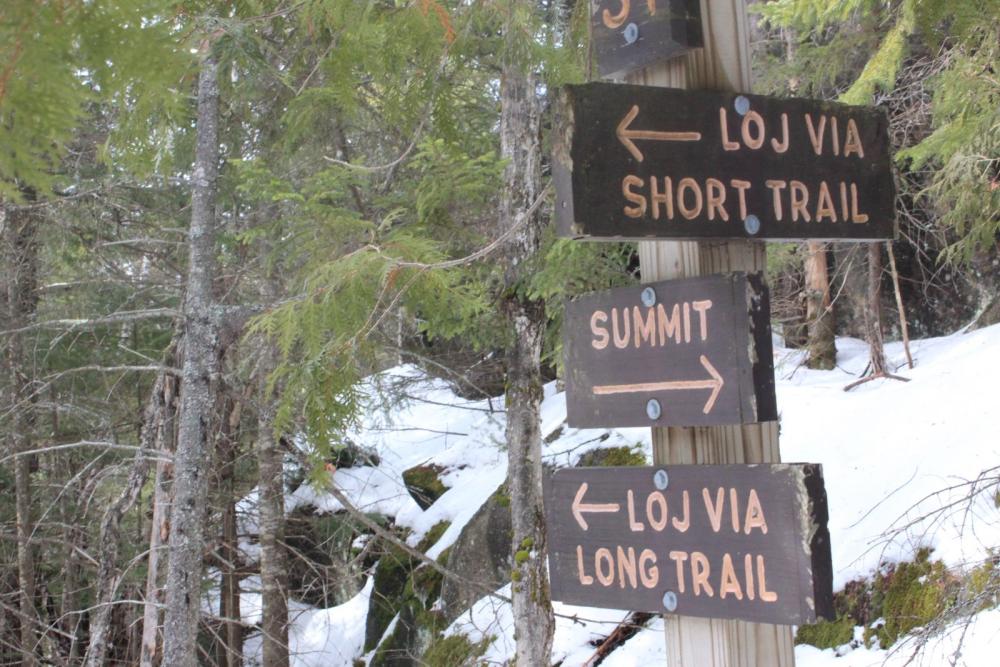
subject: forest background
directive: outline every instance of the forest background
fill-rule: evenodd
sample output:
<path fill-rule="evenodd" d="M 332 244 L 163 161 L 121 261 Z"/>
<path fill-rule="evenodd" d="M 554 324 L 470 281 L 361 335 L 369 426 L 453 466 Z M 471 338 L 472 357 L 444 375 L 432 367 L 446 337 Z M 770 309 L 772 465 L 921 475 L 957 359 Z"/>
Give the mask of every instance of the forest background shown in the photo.
<path fill-rule="evenodd" d="M 470 397 L 506 395 L 519 645 L 519 662 L 536 665 L 552 640 L 538 499 L 540 382 L 559 376 L 561 304 L 570 295 L 638 281 L 635 246 L 558 241 L 551 230 L 548 161 L 551 90 L 590 78 L 586 38 L 590 4 L 579 0 L 318 0 L 224 3 L 166 0 L 7 0 L 0 9 L 0 434 L 0 537 L 0 664 L 239 663 L 247 633 L 261 632 L 265 665 L 288 664 L 287 602 L 309 596 L 302 569 L 322 571 L 325 602 L 343 600 L 381 557 L 406 546 L 398 529 L 379 517 L 352 512 L 309 553 L 284 511 L 283 495 L 302 480 L 322 485 L 330 470 L 372 455 L 344 436 L 369 405 L 358 384 L 366 375 L 401 362 L 415 364 Z M 768 263 L 775 328 L 790 346 L 808 346 L 810 366 L 827 369 L 835 363 L 834 335 L 859 335 L 870 342 L 875 373 L 883 338 L 936 335 L 1000 322 L 1000 0 L 779 0 L 750 3 L 756 92 L 880 106 L 889 114 L 900 238 L 889 244 L 771 244 Z M 238 622 L 239 580 L 259 575 L 265 608 L 259 628 Z M 257 487 L 260 505 L 257 533 L 238 535 L 237 502 Z M 219 615 L 201 614 L 199 592 L 208 585 L 221 587 Z M 242 537 L 259 545 L 259 558 L 249 558 L 237 548 Z M 375 535 L 363 549 L 352 548 L 358 535 Z M 207 566 L 221 574 L 214 584 L 202 577 Z M 384 405 L 401 398 L 387 389 Z"/>

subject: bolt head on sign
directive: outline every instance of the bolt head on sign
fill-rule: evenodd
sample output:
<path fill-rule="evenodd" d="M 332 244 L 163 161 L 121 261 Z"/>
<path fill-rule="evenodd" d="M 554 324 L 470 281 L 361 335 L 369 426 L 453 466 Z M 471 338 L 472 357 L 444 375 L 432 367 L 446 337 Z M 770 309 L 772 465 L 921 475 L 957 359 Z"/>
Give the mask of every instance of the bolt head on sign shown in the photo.
<path fill-rule="evenodd" d="M 552 164 L 557 197 L 556 220 L 560 235 L 585 239 L 812 239 L 873 240 L 895 238 L 895 211 L 886 114 L 878 109 L 814 100 L 601 83 L 565 86 L 557 104 Z"/>
<path fill-rule="evenodd" d="M 703 45 L 701 28 L 699 0 L 591 0 L 591 47 L 598 73 L 601 77 L 614 78 L 678 55 Z"/>
<path fill-rule="evenodd" d="M 564 346 L 568 425 L 575 427 L 649 426 L 693 426 L 729 424 L 771 420 L 776 418 L 768 296 L 761 274 L 731 274 L 676 280 L 587 294 L 567 303 L 564 321 Z"/>

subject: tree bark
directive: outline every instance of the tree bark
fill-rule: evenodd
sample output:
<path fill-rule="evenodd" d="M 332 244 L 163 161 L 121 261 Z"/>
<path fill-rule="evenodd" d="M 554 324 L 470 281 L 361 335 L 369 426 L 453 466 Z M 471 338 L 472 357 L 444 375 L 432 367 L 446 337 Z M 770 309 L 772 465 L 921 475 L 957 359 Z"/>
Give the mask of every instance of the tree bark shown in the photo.
<path fill-rule="evenodd" d="M 505 187 L 501 203 L 501 221 L 506 228 L 521 222 L 510 243 L 504 286 L 504 310 L 513 335 L 507 363 L 507 417 L 506 436 L 513 533 L 514 567 L 512 594 L 516 643 L 516 661 L 518 665 L 546 665 L 550 663 L 554 627 L 546 565 L 547 554 L 542 495 L 541 439 L 539 410 L 542 397 L 540 358 L 545 325 L 545 308 L 542 302 L 530 299 L 517 287 L 525 272 L 525 266 L 540 246 L 541 218 L 528 212 L 540 192 L 540 103 L 537 93 L 537 76 L 530 71 L 531 65 L 520 58 L 517 43 L 528 29 L 516 23 L 518 17 L 531 16 L 535 9 L 534 3 L 521 0 L 511 0 L 507 7 L 507 19 L 504 26 L 505 49 L 500 86 L 501 110 L 501 155 L 508 161 L 505 171 Z"/>
<path fill-rule="evenodd" d="M 288 585 L 286 557 L 283 546 L 285 525 L 283 475 L 283 454 L 274 429 L 275 407 L 267 387 L 268 375 L 273 370 L 274 362 L 269 341 L 263 341 L 263 362 L 258 370 L 259 423 L 256 447 L 259 475 L 259 513 L 260 571 L 263 607 L 261 629 L 263 640 L 262 654 L 264 667 L 285 667 L 289 664 L 287 591 Z"/>
<path fill-rule="evenodd" d="M 808 327 L 808 357 L 807 364 L 808 368 L 828 370 L 834 368 L 836 361 L 835 332 L 835 317 L 832 309 L 826 253 L 826 243 L 809 241 L 806 245 L 808 254 L 805 262 L 807 319 Z"/>
<path fill-rule="evenodd" d="M 133 507 L 148 476 L 150 456 L 157 448 L 156 441 L 166 409 L 165 398 L 166 375 L 161 374 L 154 384 L 145 411 L 139 449 L 124 487 L 117 498 L 106 511 L 101 523 L 99 541 L 99 559 L 97 586 L 97 605 L 91 617 L 90 630 L 90 641 L 85 663 L 87 667 L 99 667 L 104 664 L 110 647 L 112 613 L 119 582 L 117 563 L 120 547 L 120 526 L 123 516 Z"/>
<path fill-rule="evenodd" d="M 217 350 L 218 328 L 213 313 L 212 285 L 215 272 L 215 200 L 219 153 L 218 136 L 218 102 L 217 61 L 210 53 L 203 58 L 198 87 L 196 156 L 193 177 L 192 217 L 189 232 L 189 261 L 184 306 L 185 359 L 183 367 L 170 527 L 164 629 L 164 663 L 173 667 L 194 667 L 197 663 L 197 644 L 204 543 L 204 515 L 207 501 L 208 447 L 218 365 Z"/>
<path fill-rule="evenodd" d="M 239 445 L 238 435 L 243 403 L 242 399 L 228 400 L 226 415 L 219 441 L 219 496 L 222 503 L 222 521 L 220 614 L 223 619 L 223 630 L 217 664 L 223 667 L 239 667 L 242 663 L 243 633 L 240 604 L 239 553 L 236 514 L 236 462 Z"/>
<path fill-rule="evenodd" d="M 30 208 L 7 205 L 0 208 L 0 253 L 4 272 L 5 330 L 13 332 L 5 335 L 4 356 L 4 369 L 7 380 L 5 408 L 10 413 L 10 423 L 7 435 L 7 451 L 14 455 L 16 531 L 19 596 L 20 645 L 22 665 L 37 665 L 36 648 L 37 641 L 36 614 L 34 600 L 35 584 L 33 547 L 30 540 L 33 528 L 31 468 L 32 456 L 26 453 L 32 449 L 33 418 L 32 411 L 32 379 L 31 366 L 26 359 L 22 329 L 29 327 L 34 318 L 37 305 L 38 244 L 36 215 Z"/>
<path fill-rule="evenodd" d="M 157 460 L 155 477 L 153 504 L 153 515 L 150 525 L 149 552 L 147 560 L 147 578 L 141 644 L 140 667 L 154 667 L 159 661 L 158 643 L 162 598 L 160 558 L 168 536 L 169 526 L 167 519 L 170 509 L 170 499 L 169 486 L 172 479 L 173 464 L 163 460 Z M 158 436 L 159 452 L 170 455 L 175 452 L 176 380 L 168 375 L 165 379 L 164 394 L 165 413 L 160 425 L 161 430 Z"/>

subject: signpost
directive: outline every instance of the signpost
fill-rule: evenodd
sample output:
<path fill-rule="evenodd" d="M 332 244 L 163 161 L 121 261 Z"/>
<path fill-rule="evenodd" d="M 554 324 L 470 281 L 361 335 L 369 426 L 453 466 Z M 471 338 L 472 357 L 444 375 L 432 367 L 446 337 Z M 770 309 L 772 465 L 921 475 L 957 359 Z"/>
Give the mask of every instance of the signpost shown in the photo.
<path fill-rule="evenodd" d="M 564 87 L 559 107 L 553 169 L 557 192 L 556 216 L 560 234 L 577 238 L 627 239 L 670 238 L 848 239 L 853 240 L 887 239 L 895 237 L 893 185 L 889 161 L 886 115 L 876 109 L 810 100 L 597 83 Z"/>
<path fill-rule="evenodd" d="M 702 45 L 699 0 L 591 0 L 591 44 L 593 55 L 597 63 L 599 76 L 614 77 Z"/>
<path fill-rule="evenodd" d="M 553 599 L 589 606 L 785 624 L 801 624 L 832 617 L 832 577 L 826 502 L 821 466 L 802 464 L 674 466 L 563 469 L 555 472 L 547 482 L 545 499 Z"/>
<path fill-rule="evenodd" d="M 727 275 L 671 281 L 588 294 L 567 303 L 564 331 L 568 424 L 575 427 L 698 425 L 741 423 L 777 419 L 768 297 L 761 274 L 732 273 Z"/>
<path fill-rule="evenodd" d="M 642 288 L 590 295 L 568 305 L 565 336 L 569 423 L 575 426 L 651 424 L 655 467 L 559 470 L 547 483 L 546 503 L 553 599 L 605 607 L 665 612 L 667 664 L 677 667 L 795 666 L 791 625 L 831 614 L 831 563 L 825 494 L 819 465 L 781 465 L 773 387 L 767 299 L 761 280 L 752 274 L 727 278 L 746 281 L 743 301 L 737 288 L 709 298 L 711 280 L 657 282 L 644 300 Z M 877 110 L 816 101 L 738 94 L 750 90 L 750 57 L 745 0 L 671 0 L 670 7 L 698 8 L 685 27 L 671 23 L 670 36 L 653 48 L 666 0 L 593 0 L 591 44 L 599 72 L 647 85 L 589 84 L 565 87 L 557 107 L 552 169 L 557 191 L 556 218 L 561 235 L 582 239 L 637 240 L 643 282 L 735 271 L 763 272 L 766 254 L 763 239 L 879 240 L 895 237 L 893 184 L 890 171 L 886 117 Z"/>

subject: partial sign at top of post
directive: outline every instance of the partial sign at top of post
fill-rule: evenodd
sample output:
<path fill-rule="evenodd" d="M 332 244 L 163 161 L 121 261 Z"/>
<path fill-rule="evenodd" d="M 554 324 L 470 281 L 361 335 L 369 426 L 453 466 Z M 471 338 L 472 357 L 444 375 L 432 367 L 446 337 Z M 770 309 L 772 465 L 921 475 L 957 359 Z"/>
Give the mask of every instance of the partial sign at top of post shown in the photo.
<path fill-rule="evenodd" d="M 894 192 L 889 160 L 886 116 L 876 109 L 811 100 L 611 84 L 593 83 L 564 87 L 559 106 L 552 168 L 557 189 L 556 216 L 561 235 L 577 238 L 634 239 L 727 239 L 734 238 L 875 240 L 895 237 Z"/>
<path fill-rule="evenodd" d="M 591 0 L 591 41 L 593 54 L 600 77 L 619 76 L 678 55 L 702 44 L 699 0 Z"/>

